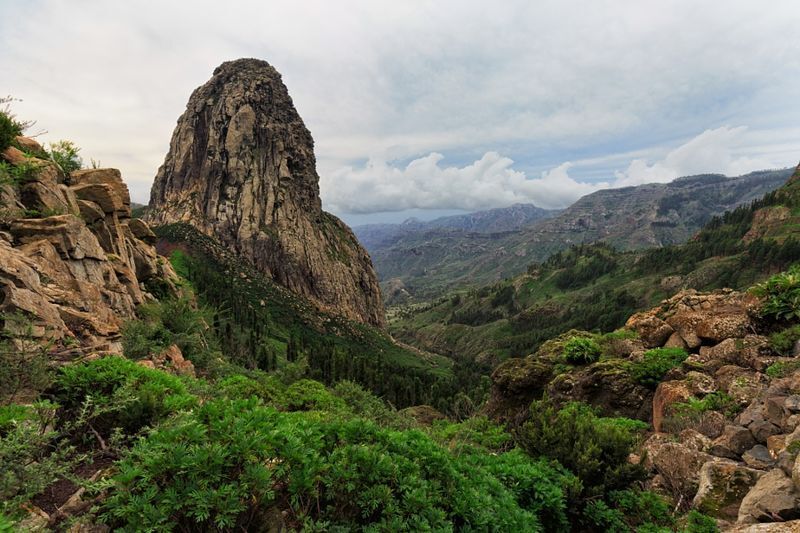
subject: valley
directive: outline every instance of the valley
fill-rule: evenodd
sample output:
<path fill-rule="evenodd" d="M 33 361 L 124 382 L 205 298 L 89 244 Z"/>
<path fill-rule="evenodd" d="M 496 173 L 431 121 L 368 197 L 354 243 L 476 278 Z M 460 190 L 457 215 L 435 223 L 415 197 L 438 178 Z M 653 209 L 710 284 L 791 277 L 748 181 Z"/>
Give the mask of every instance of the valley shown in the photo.
<path fill-rule="evenodd" d="M 0 531 L 435 531 L 783 532 L 800 528 L 800 167 L 752 172 L 736 177 L 705 173 L 661 183 L 595 191 L 560 211 L 526 204 L 437 219 L 351 228 L 323 209 L 314 142 L 278 70 L 262 59 L 223 62 L 190 96 L 151 188 L 149 206 L 135 204 L 120 170 L 86 166 L 71 141 L 44 146 L 24 133 L 28 125 L 6 108 L 0 119 Z"/>

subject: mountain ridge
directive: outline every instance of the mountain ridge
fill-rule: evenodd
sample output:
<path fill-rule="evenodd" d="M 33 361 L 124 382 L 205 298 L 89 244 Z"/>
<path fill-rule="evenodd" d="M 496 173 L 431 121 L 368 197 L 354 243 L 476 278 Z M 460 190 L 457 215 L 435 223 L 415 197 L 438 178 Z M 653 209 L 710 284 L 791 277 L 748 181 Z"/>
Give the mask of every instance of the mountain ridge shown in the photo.
<path fill-rule="evenodd" d="M 792 173 L 792 168 L 772 171 L 760 171 L 729 179 L 720 175 L 704 175 L 684 177 L 667 184 L 648 184 L 620 189 L 605 189 L 585 196 L 554 216 L 502 234 L 437 232 L 417 233 L 396 240 L 388 245 L 368 248 L 385 290 L 387 282 L 398 279 L 410 293 L 423 300 L 437 297 L 448 289 L 489 283 L 524 272 L 529 264 L 539 261 L 571 245 L 599 241 L 609 242 L 624 251 L 685 242 L 709 220 L 714 216 L 756 199 L 781 186 Z"/>

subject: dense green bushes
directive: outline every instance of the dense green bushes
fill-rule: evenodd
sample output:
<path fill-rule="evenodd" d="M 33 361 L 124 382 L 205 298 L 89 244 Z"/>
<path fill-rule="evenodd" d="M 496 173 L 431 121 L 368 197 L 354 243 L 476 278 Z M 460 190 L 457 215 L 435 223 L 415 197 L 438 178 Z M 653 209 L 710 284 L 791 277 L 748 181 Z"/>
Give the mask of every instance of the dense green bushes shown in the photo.
<path fill-rule="evenodd" d="M 57 377 L 52 397 L 62 408 L 61 418 L 67 420 L 88 417 L 87 424 L 101 435 L 108 436 L 116 427 L 129 435 L 136 433 L 145 427 L 153 425 L 178 411 L 192 407 L 197 403 L 197 399 L 187 391 L 187 387 L 181 379 L 173 375 L 146 368 L 126 359 L 118 357 L 105 357 L 87 363 L 65 366 Z"/>
<path fill-rule="evenodd" d="M 214 314 L 210 309 L 193 303 L 187 296 L 175 299 L 168 299 L 141 305 L 137 309 L 140 318 L 126 323 L 122 330 L 123 351 L 128 358 L 141 359 L 161 352 L 172 344 L 177 345 L 185 358 L 191 361 L 198 369 L 205 369 L 220 355 L 217 338 L 211 327 Z"/>
<path fill-rule="evenodd" d="M 22 134 L 22 126 L 6 111 L 0 110 L 0 151 L 2 151 L 9 147 L 17 136 Z"/>
<path fill-rule="evenodd" d="M 38 402 L 30 406 L 21 406 L 17 405 L 0 407 L 0 516 L 6 515 L 10 518 L 18 518 L 24 515 L 23 504 L 61 477 L 68 476 L 76 461 L 71 447 L 54 428 L 56 406 L 48 402 Z"/>
<path fill-rule="evenodd" d="M 464 449 L 456 457 L 419 431 L 392 431 L 360 419 L 323 422 L 304 413 L 283 413 L 258 404 L 256 400 L 208 402 L 195 411 L 168 422 L 135 445 L 130 455 L 120 463 L 115 488 L 103 507 L 111 524 L 129 531 L 156 528 L 208 529 L 213 528 L 244 528 L 253 523 L 269 524 L 277 509 L 288 509 L 291 524 L 317 530 L 414 530 L 462 528 L 516 531 L 565 530 L 566 490 L 575 483 L 570 474 L 516 452 L 494 458 L 476 448 Z"/>
<path fill-rule="evenodd" d="M 577 475 L 583 485 L 582 495 L 587 498 L 601 496 L 611 491 L 625 489 L 634 481 L 644 477 L 644 471 L 641 466 L 629 464 L 628 457 L 637 441 L 639 432 L 647 428 L 646 424 L 631 420 L 599 417 L 590 406 L 579 403 L 570 403 L 559 410 L 549 399 L 534 401 L 530 408 L 530 418 L 517 433 L 516 438 L 518 444 L 532 456 L 537 457 L 542 456 L 557 460 L 562 465 Z"/>
<path fill-rule="evenodd" d="M 657 348 L 646 351 L 641 360 L 632 362 L 630 366 L 632 376 L 635 381 L 651 389 L 655 389 L 662 380 L 667 372 L 673 368 L 680 365 L 689 355 L 685 350 L 678 348 Z"/>
<path fill-rule="evenodd" d="M 50 143 L 50 147 L 48 154 L 50 159 L 59 169 L 63 174 L 68 175 L 72 172 L 81 169 L 83 164 L 82 160 L 79 155 L 80 149 L 73 142 L 66 140 L 61 140 L 54 143 Z"/>

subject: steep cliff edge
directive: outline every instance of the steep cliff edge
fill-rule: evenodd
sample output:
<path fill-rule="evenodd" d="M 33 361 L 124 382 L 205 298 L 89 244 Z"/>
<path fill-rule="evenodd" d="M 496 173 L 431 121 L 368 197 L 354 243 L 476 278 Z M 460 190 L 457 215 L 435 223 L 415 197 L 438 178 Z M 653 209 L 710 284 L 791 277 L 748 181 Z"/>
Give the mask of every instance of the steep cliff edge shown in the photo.
<path fill-rule="evenodd" d="M 312 137 L 295 108 L 279 73 L 266 62 L 253 59 L 241 59 L 221 64 L 208 82 L 194 91 L 175 129 L 167 156 L 157 175 L 152 189 L 148 219 L 152 224 L 187 222 L 254 262 L 260 269 L 286 288 L 313 301 L 322 308 L 356 320 L 378 326 L 384 326 L 383 308 L 377 278 L 370 259 L 349 228 L 337 218 L 322 211 Z"/>

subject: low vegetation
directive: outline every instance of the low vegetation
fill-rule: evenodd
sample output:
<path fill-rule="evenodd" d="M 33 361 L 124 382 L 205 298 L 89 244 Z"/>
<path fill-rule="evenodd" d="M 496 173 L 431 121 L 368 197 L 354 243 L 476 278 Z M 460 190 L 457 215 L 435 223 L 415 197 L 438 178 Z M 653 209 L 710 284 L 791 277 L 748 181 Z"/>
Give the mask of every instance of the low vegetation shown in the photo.
<path fill-rule="evenodd" d="M 668 371 L 678 366 L 688 357 L 688 353 L 684 349 L 678 348 L 655 348 L 644 353 L 641 360 L 632 362 L 630 366 L 630 372 L 635 381 L 649 388 L 654 389 L 661 382 Z"/>

